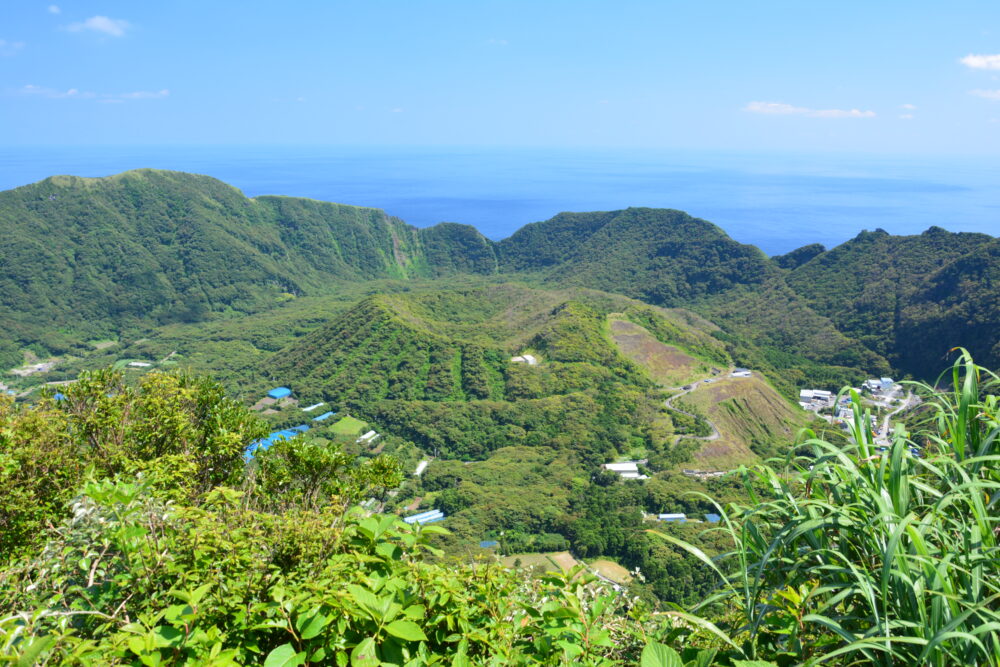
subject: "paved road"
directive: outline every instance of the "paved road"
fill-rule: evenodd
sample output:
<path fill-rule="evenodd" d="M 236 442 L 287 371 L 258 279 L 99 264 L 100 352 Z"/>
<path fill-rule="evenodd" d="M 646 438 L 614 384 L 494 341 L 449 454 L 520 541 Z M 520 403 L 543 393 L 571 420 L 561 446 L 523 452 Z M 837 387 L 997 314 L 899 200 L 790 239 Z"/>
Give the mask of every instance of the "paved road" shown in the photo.
<path fill-rule="evenodd" d="M 715 382 L 720 374 L 716 373 L 711 376 L 686 385 L 687 389 L 683 387 L 671 387 L 666 389 L 678 392 L 678 393 L 665 400 L 665 407 L 669 409 L 696 419 L 704 419 L 709 425 L 713 432 L 707 436 L 694 436 L 681 434 L 676 436 L 675 443 L 683 437 L 706 441 L 713 441 L 719 439 L 721 435 L 720 431 L 714 423 L 706 417 L 700 417 L 680 409 L 672 405 L 673 401 L 693 391 L 700 385 Z"/>
<path fill-rule="evenodd" d="M 919 403 L 920 399 L 911 392 L 913 391 L 908 391 L 906 396 L 900 405 L 884 417 L 880 432 L 881 436 L 877 439 L 887 444 L 889 443 L 888 432 L 888 428 L 891 418 L 900 412 Z"/>

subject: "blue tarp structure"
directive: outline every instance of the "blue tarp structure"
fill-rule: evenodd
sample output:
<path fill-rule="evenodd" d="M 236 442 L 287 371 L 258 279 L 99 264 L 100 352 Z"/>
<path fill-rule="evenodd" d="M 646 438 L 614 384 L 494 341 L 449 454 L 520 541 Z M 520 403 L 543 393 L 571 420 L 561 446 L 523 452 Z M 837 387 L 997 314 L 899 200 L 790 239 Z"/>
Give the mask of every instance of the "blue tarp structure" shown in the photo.
<path fill-rule="evenodd" d="M 275 399 L 279 399 L 284 398 L 290 396 L 292 392 L 289 388 L 285 387 L 278 387 L 271 390 L 267 393 L 268 397 Z"/>
<path fill-rule="evenodd" d="M 711 523 L 717 523 L 721 521 L 721 516 L 718 514 L 710 513 L 706 515 L 706 520 Z"/>
<path fill-rule="evenodd" d="M 253 458 L 254 453 L 259 449 L 267 449 L 280 440 L 288 440 L 309 430 L 309 426 L 305 424 L 270 433 L 267 437 L 255 441 L 249 444 L 244 452 L 244 459 L 248 461 Z"/>
<path fill-rule="evenodd" d="M 61 401 L 66 400 L 67 397 L 63 393 L 59 392 L 58 392 L 54 394 L 53 398 L 57 401 Z M 9 392 L 12 394 L 15 392 Z"/>
<path fill-rule="evenodd" d="M 479 543 L 480 548 L 490 548 L 498 546 L 498 541 L 492 540 L 484 540 Z"/>
<path fill-rule="evenodd" d="M 329 411 L 314 418 L 312 421 L 323 421 L 337 414 L 336 412 Z"/>

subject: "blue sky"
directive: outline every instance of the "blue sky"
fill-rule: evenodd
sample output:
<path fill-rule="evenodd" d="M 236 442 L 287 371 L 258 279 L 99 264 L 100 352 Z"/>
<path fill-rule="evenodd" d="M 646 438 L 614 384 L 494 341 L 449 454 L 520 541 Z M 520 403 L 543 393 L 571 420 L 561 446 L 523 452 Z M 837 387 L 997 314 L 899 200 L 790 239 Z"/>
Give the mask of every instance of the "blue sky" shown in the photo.
<path fill-rule="evenodd" d="M 1000 2 L 804 2 L 538 2 L 190 2 L 38 2 L 18 0 L 0 7 L 0 145 L 256 144 L 581 147 L 818 150 L 876 153 L 994 153 L 1000 144 Z"/>

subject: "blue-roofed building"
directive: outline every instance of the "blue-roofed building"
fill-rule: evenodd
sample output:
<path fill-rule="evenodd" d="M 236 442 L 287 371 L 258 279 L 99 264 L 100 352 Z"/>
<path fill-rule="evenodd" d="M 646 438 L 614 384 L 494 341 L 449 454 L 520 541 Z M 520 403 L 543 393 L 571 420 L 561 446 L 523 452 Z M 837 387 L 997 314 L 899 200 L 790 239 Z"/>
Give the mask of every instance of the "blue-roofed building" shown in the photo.
<path fill-rule="evenodd" d="M 492 540 L 484 540 L 479 543 L 480 548 L 493 548 L 498 546 L 498 541 Z"/>
<path fill-rule="evenodd" d="M 67 397 L 63 393 L 59 392 L 58 392 L 54 394 L 53 399 L 57 401 L 62 401 L 66 400 Z M 8 392 L 12 394 L 15 392 Z"/>
<path fill-rule="evenodd" d="M 281 430 L 270 433 L 267 437 L 254 441 L 247 446 L 244 452 L 244 460 L 248 461 L 253 458 L 254 453 L 259 449 L 266 450 L 280 440 L 289 440 L 302 433 L 309 430 L 309 425 L 300 425 L 295 427 Z"/>
<path fill-rule="evenodd" d="M 713 513 L 705 514 L 707 522 L 714 523 L 719 523 L 721 520 L 721 515 Z"/>
<path fill-rule="evenodd" d="M 323 421 L 337 414 L 336 412 L 328 411 L 312 419 L 312 421 L 316 422 Z"/>
<path fill-rule="evenodd" d="M 278 400 L 290 396 L 292 392 L 289 388 L 285 387 L 278 387 L 271 390 L 267 393 L 268 397 Z"/>

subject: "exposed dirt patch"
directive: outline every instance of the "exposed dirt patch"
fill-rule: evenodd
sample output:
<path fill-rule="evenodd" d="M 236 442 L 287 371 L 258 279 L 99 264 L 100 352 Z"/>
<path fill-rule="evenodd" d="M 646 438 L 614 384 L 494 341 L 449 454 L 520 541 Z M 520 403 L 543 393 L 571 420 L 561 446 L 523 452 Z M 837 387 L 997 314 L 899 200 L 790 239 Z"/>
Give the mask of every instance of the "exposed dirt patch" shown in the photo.
<path fill-rule="evenodd" d="M 677 348 L 660 342 L 644 328 L 632 322 L 618 319 L 611 319 L 610 324 L 612 339 L 624 356 L 646 369 L 655 381 L 665 386 L 675 386 L 683 384 L 707 373 L 707 367 L 703 362 Z"/>

